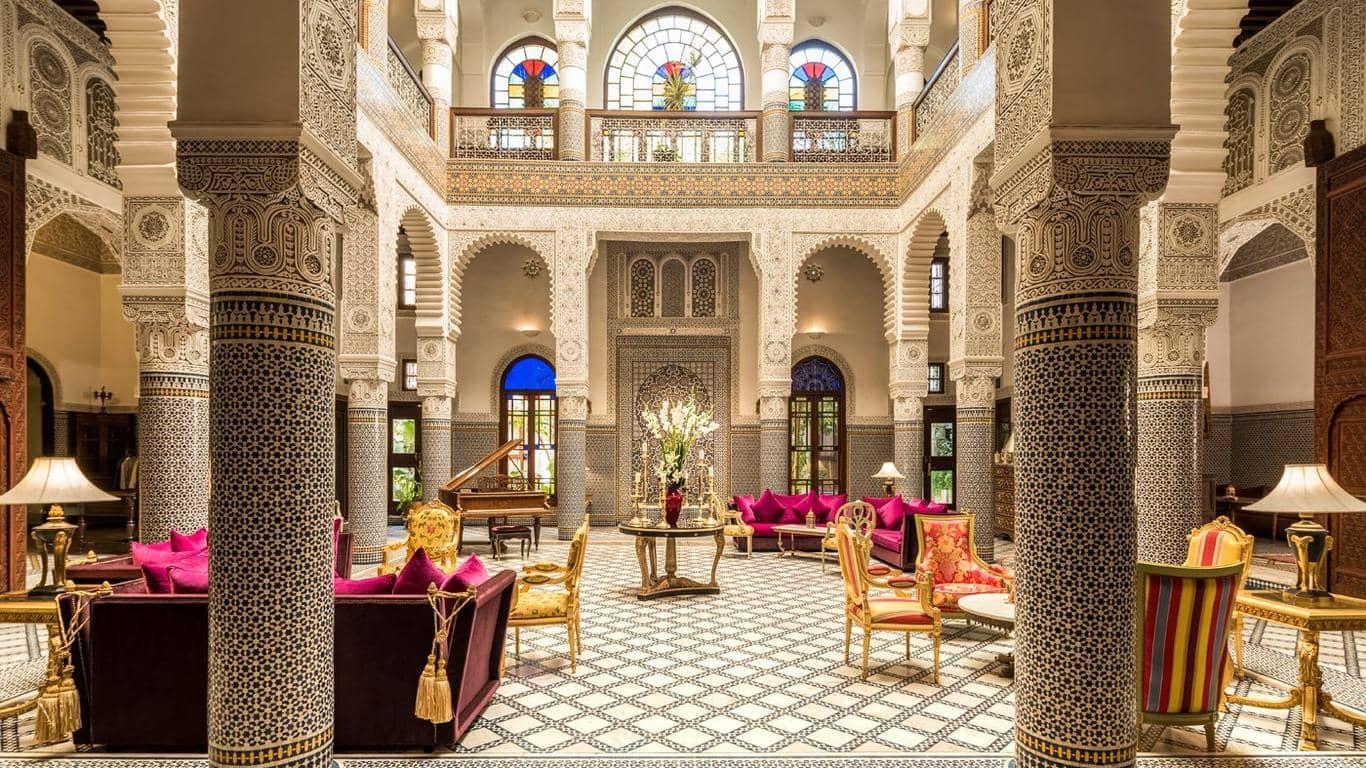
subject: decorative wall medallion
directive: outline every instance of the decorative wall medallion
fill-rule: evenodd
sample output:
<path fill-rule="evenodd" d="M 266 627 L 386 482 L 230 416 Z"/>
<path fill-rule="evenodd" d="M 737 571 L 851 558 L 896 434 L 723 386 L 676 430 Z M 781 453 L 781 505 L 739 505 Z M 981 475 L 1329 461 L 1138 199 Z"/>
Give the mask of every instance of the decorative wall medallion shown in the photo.
<path fill-rule="evenodd" d="M 812 263 L 808 263 L 803 268 L 802 272 L 804 277 L 812 283 L 818 283 L 823 277 L 824 271 L 820 264 Z"/>
<path fill-rule="evenodd" d="M 528 278 L 535 278 L 541 273 L 543 268 L 540 260 L 534 257 L 528 257 L 522 264 L 521 269 L 522 273 Z"/>

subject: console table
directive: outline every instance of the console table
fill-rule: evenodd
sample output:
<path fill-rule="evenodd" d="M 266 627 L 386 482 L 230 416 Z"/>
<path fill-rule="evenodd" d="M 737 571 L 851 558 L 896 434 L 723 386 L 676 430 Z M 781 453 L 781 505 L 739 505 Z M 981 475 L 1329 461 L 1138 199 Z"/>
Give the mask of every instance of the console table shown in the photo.
<path fill-rule="evenodd" d="M 623 523 L 618 526 L 620 532 L 636 538 L 636 552 L 641 573 L 641 584 L 637 592 L 638 599 L 644 600 L 673 595 L 692 594 L 720 594 L 720 588 L 717 578 L 717 570 L 724 548 L 724 526 L 663 528 L 652 526 L 633 526 Z M 708 538 L 712 538 L 715 543 L 715 554 L 711 567 L 710 582 L 704 583 L 677 575 L 677 542 L 681 539 Z M 664 576 L 659 575 L 656 545 L 661 538 L 665 543 Z"/>

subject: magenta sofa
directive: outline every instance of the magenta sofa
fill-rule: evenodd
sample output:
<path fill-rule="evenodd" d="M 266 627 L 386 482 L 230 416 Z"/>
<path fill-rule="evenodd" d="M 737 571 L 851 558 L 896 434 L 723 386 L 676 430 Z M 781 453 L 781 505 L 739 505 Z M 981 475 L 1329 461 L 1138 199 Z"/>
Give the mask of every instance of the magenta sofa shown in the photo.
<path fill-rule="evenodd" d="M 735 496 L 732 503 L 744 521 L 754 529 L 754 550 L 759 551 L 775 551 L 778 547 L 774 526 L 787 524 L 804 525 L 807 511 L 814 512 L 816 528 L 824 528 L 848 499 L 847 495 L 804 494 L 782 495 L 765 490 L 757 499 L 751 495 Z M 944 514 L 949 511 L 946 506 L 921 499 L 905 500 L 898 496 L 886 497 L 862 497 L 876 509 L 875 527 L 870 535 L 873 556 L 891 566 L 908 571 L 914 568 L 917 550 L 914 516 L 918 514 Z M 818 550 L 821 540 L 814 538 L 798 538 L 795 543 L 799 550 Z M 743 548 L 743 542 L 736 541 L 737 548 Z"/>
<path fill-rule="evenodd" d="M 133 563 L 132 554 L 101 558 L 89 563 L 76 561 L 69 565 L 67 571 L 67 578 L 78 585 L 97 585 L 107 581 L 112 584 L 140 579 L 144 576 L 141 567 Z M 350 578 L 352 572 L 353 538 L 351 533 L 343 531 L 337 535 L 337 554 L 334 566 L 335 576 L 342 578 Z"/>

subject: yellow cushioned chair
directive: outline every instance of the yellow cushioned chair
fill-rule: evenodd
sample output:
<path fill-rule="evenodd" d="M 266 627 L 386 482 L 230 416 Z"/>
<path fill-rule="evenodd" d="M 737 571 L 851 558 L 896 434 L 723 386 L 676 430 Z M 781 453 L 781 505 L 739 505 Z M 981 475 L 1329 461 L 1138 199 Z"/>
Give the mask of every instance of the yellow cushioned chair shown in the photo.
<path fill-rule="evenodd" d="M 904 633 L 906 658 L 910 659 L 910 633 L 930 634 L 933 642 L 933 681 L 938 685 L 941 635 L 941 612 L 931 604 L 931 583 L 926 575 L 918 575 L 914 578 L 898 573 L 880 578 L 867 569 L 872 542 L 860 534 L 845 520 L 835 527 L 836 548 L 845 592 L 845 663 L 849 662 L 853 626 L 856 622 L 862 629 L 862 679 L 867 680 L 871 638 L 873 631 L 891 631 Z M 870 596 L 871 588 L 894 590 L 892 596 Z M 911 596 L 905 589 L 914 589 L 915 597 Z"/>
<path fill-rule="evenodd" d="M 738 509 L 728 509 L 723 501 L 713 494 L 710 500 L 714 514 L 716 514 L 724 527 L 723 536 L 729 539 L 744 538 L 746 542 L 746 555 L 752 557 L 754 528 L 744 522 Z M 739 548 L 737 543 L 736 547 L 738 552 Z"/>
<path fill-rule="evenodd" d="M 866 538 L 872 530 L 875 511 L 871 504 L 861 501 L 853 501 L 845 504 L 838 508 L 832 518 L 826 525 L 826 531 L 820 545 L 820 556 L 822 573 L 826 572 L 826 554 L 837 555 L 837 546 L 835 532 L 841 521 L 848 521 L 852 526 L 856 534 Z M 886 576 L 891 570 L 879 565 L 868 569 L 873 574 Z"/>
<path fill-rule="evenodd" d="M 508 625 L 513 629 L 515 654 L 520 660 L 520 628 L 533 626 L 563 625 L 567 628 L 571 673 L 576 671 L 577 654 L 581 640 L 580 599 L 580 583 L 589 531 L 589 517 L 585 515 L 584 520 L 572 538 L 566 564 L 562 566 L 548 562 L 526 565 L 518 578 Z M 554 589 L 540 590 L 533 587 L 563 587 Z"/>
<path fill-rule="evenodd" d="M 379 574 L 397 573 L 419 548 L 424 549 L 431 560 L 438 568 L 448 572 L 456 568 L 461 528 L 461 515 L 438 499 L 411 506 L 406 516 L 407 537 L 405 541 L 385 545 L 382 550 L 382 559 L 378 569 Z M 391 562 L 391 555 L 403 552 L 401 561 Z"/>
<path fill-rule="evenodd" d="M 1184 567 L 1210 567 L 1242 564 L 1242 572 L 1238 582 L 1238 590 L 1242 591 L 1250 570 L 1254 546 L 1254 537 L 1245 532 L 1225 516 L 1219 516 L 1211 522 L 1192 530 L 1188 537 L 1188 551 Z M 1234 669 L 1240 678 L 1243 674 L 1243 615 L 1235 609 L 1230 633 L 1233 640 L 1235 665 Z"/>

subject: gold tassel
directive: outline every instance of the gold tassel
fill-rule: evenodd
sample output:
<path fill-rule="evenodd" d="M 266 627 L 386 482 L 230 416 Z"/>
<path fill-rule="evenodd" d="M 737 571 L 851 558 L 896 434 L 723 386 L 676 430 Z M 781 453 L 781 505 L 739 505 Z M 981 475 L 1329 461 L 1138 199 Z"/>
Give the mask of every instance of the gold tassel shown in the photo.
<path fill-rule="evenodd" d="M 58 733 L 57 725 L 60 720 L 60 698 L 57 685 L 49 685 L 44 687 L 38 698 L 37 705 L 37 715 L 35 731 L 35 740 L 42 745 L 58 741 L 62 738 Z"/>
<path fill-rule="evenodd" d="M 58 694 L 58 712 L 62 716 L 58 724 L 61 740 L 69 738 L 76 730 L 80 729 L 82 724 L 80 700 L 74 681 L 72 668 L 68 665 L 65 670 Z"/>
<path fill-rule="evenodd" d="M 38 742 L 43 744 L 64 741 L 70 738 L 73 733 L 81 727 L 81 711 L 78 694 L 72 676 L 72 670 L 69 665 L 64 671 L 60 681 L 45 686 L 38 699 L 35 737 Z"/>
<path fill-rule="evenodd" d="M 435 654 L 430 654 L 419 681 L 414 713 L 417 717 L 436 724 L 451 721 L 454 717 L 450 686 L 446 674 L 446 665 L 444 659 L 438 660 Z"/>

